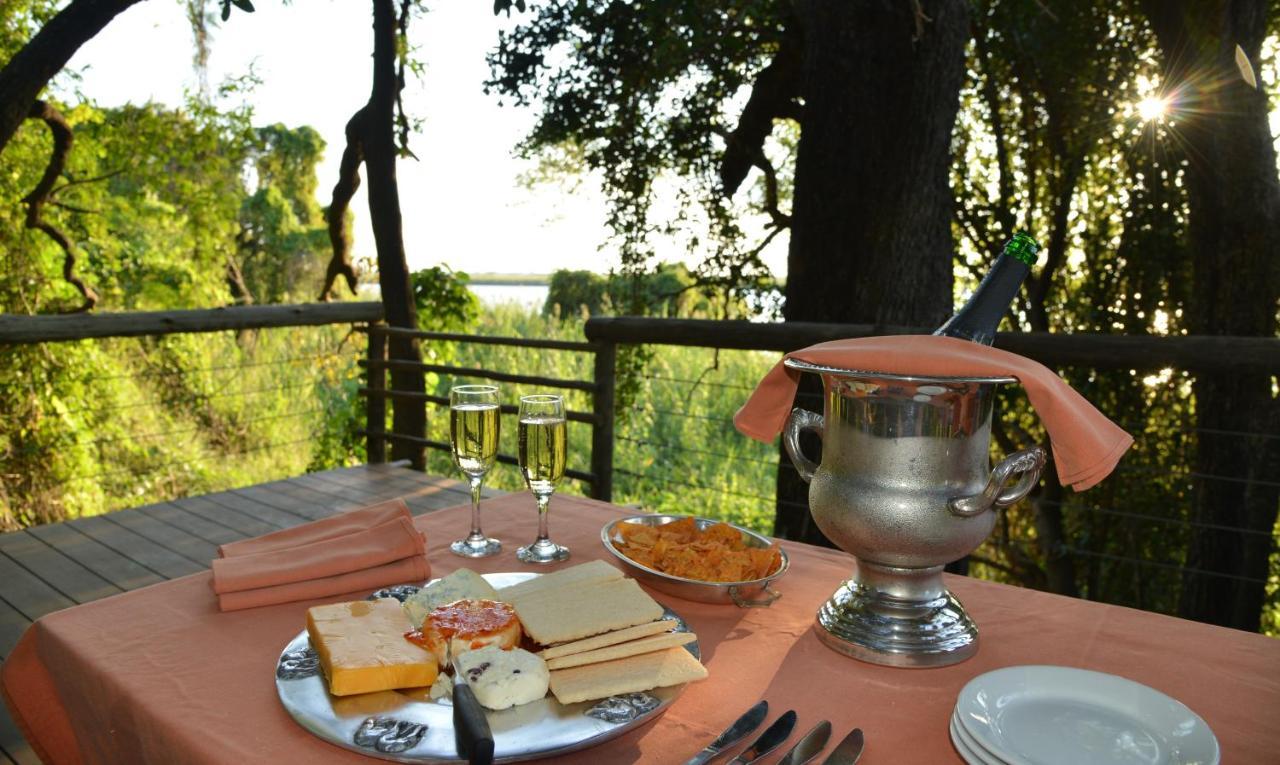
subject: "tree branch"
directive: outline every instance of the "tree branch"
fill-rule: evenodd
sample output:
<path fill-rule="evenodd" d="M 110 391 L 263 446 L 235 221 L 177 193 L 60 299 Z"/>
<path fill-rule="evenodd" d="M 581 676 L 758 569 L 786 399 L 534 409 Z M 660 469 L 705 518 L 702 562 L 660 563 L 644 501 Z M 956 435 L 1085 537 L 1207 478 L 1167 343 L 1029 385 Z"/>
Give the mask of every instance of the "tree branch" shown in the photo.
<path fill-rule="evenodd" d="M 28 118 L 43 120 L 53 136 L 53 148 L 49 162 L 41 179 L 33 191 L 21 200 L 27 207 L 25 227 L 42 231 L 56 242 L 64 250 L 63 278 L 78 290 L 85 302 L 73 312 L 83 312 L 91 310 L 99 300 L 97 293 L 75 274 L 76 256 L 75 248 L 67 236 L 59 229 L 43 219 L 43 207 L 49 203 L 56 182 L 65 167 L 66 160 L 73 143 L 72 131 L 65 119 L 55 108 L 43 101 L 37 100 L 30 107 Z"/>
<path fill-rule="evenodd" d="M 796 108 L 795 99 L 799 93 L 800 83 L 802 42 L 798 23 L 793 21 L 788 28 L 772 61 L 759 72 L 736 128 L 725 137 L 726 145 L 720 168 L 720 176 L 724 194 L 730 197 L 736 192 L 752 166 L 758 166 L 757 155 L 763 156 L 763 142 L 772 131 L 774 118 L 794 115 Z"/>
<path fill-rule="evenodd" d="M 228 254 L 226 260 L 226 269 L 225 273 L 228 289 L 232 296 L 235 304 L 242 305 L 253 305 L 255 300 L 245 280 L 239 264 L 233 255 Z"/>
<path fill-rule="evenodd" d="M 68 178 L 62 185 L 51 190 L 50 197 L 55 197 L 67 188 L 90 183 L 94 183 L 104 181 L 123 173 L 125 169 L 121 168 L 96 177 L 81 179 Z"/>
<path fill-rule="evenodd" d="M 332 248 L 332 256 L 327 269 L 325 281 L 318 300 L 327 302 L 332 298 L 336 279 L 340 276 L 344 277 L 353 295 L 357 288 L 358 278 L 350 256 L 351 244 L 346 225 L 346 215 L 350 202 L 360 185 L 359 168 L 364 159 L 363 138 L 364 125 L 368 112 L 367 105 L 356 112 L 348 122 L 345 129 L 347 143 L 340 162 L 339 177 L 332 193 L 332 201 L 327 213 L 328 233 Z"/>
<path fill-rule="evenodd" d="M 46 84 L 61 70 L 80 47 L 100 31 L 118 14 L 141 0 L 72 0 L 51 19 L 15 54 L 0 69 L 0 152 L 4 149 L 14 133 L 27 117 L 28 110 Z"/>

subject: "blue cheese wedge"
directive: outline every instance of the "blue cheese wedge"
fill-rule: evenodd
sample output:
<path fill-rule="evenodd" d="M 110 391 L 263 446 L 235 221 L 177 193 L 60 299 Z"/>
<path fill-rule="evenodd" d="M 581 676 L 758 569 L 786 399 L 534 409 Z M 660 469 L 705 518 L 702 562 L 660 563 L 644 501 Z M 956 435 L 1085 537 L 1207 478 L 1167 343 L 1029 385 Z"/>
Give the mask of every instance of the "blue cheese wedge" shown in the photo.
<path fill-rule="evenodd" d="M 479 703 L 488 709 L 499 710 L 541 699 L 546 695 L 550 680 L 550 674 L 545 661 L 536 655 L 522 649 L 503 650 L 495 646 L 488 646 L 459 656 L 456 662 Z"/>
<path fill-rule="evenodd" d="M 463 599 L 482 600 L 500 600 L 496 590 L 476 572 L 463 567 L 446 576 L 428 585 L 405 601 L 404 609 L 413 626 L 420 627 L 428 613 L 438 606 Z"/>

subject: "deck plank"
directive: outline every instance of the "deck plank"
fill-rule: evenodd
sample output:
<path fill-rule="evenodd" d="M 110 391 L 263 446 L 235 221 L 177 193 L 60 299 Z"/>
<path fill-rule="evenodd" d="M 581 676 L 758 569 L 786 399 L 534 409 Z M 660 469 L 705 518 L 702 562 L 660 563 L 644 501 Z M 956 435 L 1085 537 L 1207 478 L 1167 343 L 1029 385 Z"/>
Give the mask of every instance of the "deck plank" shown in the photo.
<path fill-rule="evenodd" d="M 7 708 L 4 704 L 0 704 L 0 749 L 9 759 L 0 759 L 0 763 L 19 765 L 42 765 L 41 761 L 26 741 L 21 732 L 11 717 Z"/>
<path fill-rule="evenodd" d="M 26 629 L 32 621 L 0 596 L 0 660 L 8 656 Z"/>
<path fill-rule="evenodd" d="M 176 578 L 201 571 L 203 567 L 161 544 L 117 523 L 108 520 L 106 516 L 96 516 L 67 522 L 71 526 L 116 552 L 142 565 L 166 579 Z"/>
<path fill-rule="evenodd" d="M 102 516 L 105 520 L 132 531 L 157 543 L 199 565 L 207 567 L 210 560 L 216 556 L 216 545 L 200 538 L 181 529 L 134 509 L 115 512 Z"/>
<path fill-rule="evenodd" d="M 360 504 L 310 492 L 303 492 L 303 496 L 282 481 L 269 484 L 263 484 L 235 490 L 232 493 L 244 496 L 275 508 L 300 515 L 311 521 L 326 517 L 342 510 L 348 509 Z"/>
<path fill-rule="evenodd" d="M 212 507 L 217 507 L 219 512 L 226 511 L 240 514 L 275 528 L 286 528 L 310 521 L 308 517 L 264 503 L 239 492 L 239 491 L 206 495 L 196 498 L 189 498 L 183 502 L 198 499 Z"/>
<path fill-rule="evenodd" d="M 121 592 L 121 589 L 58 549 L 54 548 L 37 537 L 25 532 L 0 535 L 0 552 L 28 571 L 77 603 L 84 603 Z"/>
<path fill-rule="evenodd" d="M 33 527 L 28 532 L 67 555 L 122 590 L 129 590 L 166 580 L 161 576 L 146 566 L 123 555 L 80 531 L 68 524 L 59 523 Z"/>
<path fill-rule="evenodd" d="M 4 582 L 3 591 L 0 595 L 18 614 L 32 621 L 48 613 L 74 605 L 74 601 L 16 563 L 6 555 L 0 554 L 0 582 Z M 5 656 L 11 645 L 2 650 Z"/>
<path fill-rule="evenodd" d="M 203 496 L 196 496 L 174 501 L 175 506 L 210 523 L 216 524 L 232 529 L 243 536 L 257 536 L 275 531 L 285 527 L 303 522 L 302 518 L 295 516 L 289 516 L 290 522 L 285 524 L 273 523 L 262 517 L 248 514 L 234 507 L 225 507 Z"/>
<path fill-rule="evenodd" d="M 198 515 L 188 512 L 175 503 L 159 503 L 137 508 L 139 513 L 176 528 L 190 535 L 203 540 L 215 546 L 243 539 L 247 534 L 225 525 L 212 522 Z"/>

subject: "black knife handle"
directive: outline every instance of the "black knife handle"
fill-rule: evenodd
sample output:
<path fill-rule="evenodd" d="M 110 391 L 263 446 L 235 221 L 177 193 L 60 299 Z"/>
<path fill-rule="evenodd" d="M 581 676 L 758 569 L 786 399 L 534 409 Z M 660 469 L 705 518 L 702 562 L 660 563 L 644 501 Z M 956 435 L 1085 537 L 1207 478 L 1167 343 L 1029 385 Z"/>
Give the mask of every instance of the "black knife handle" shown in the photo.
<path fill-rule="evenodd" d="M 494 740 L 484 710 L 479 703 L 470 687 L 464 684 L 457 684 L 453 689 L 453 716 L 456 745 L 460 756 L 466 757 L 471 765 L 491 765 L 494 755 Z"/>

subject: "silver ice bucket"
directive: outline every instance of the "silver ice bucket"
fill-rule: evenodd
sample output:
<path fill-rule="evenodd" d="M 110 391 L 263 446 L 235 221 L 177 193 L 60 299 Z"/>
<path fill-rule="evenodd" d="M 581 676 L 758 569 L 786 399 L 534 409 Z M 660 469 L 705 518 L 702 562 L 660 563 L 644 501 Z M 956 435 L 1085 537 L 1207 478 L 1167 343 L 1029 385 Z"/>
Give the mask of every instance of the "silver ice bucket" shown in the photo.
<path fill-rule="evenodd" d="M 855 571 L 817 612 L 817 634 L 831 649 L 876 664 L 907 667 L 943 666 L 963 661 L 977 652 L 977 627 L 943 583 L 943 566 L 970 553 L 986 539 L 996 522 L 996 510 L 1018 502 L 1033 488 L 1045 463 L 1046 452 L 1038 446 L 1009 455 L 991 469 L 989 456 L 994 395 L 998 384 L 1016 381 L 1007 377 L 933 378 L 838 369 L 787 359 L 787 367 L 820 375 L 824 385 L 824 415 L 794 408 L 784 430 L 784 446 L 802 477 L 810 483 L 810 509 L 816 524 L 833 543 L 856 558 Z M 822 461 L 816 465 L 801 452 L 798 436 L 807 429 L 822 436 Z"/>

